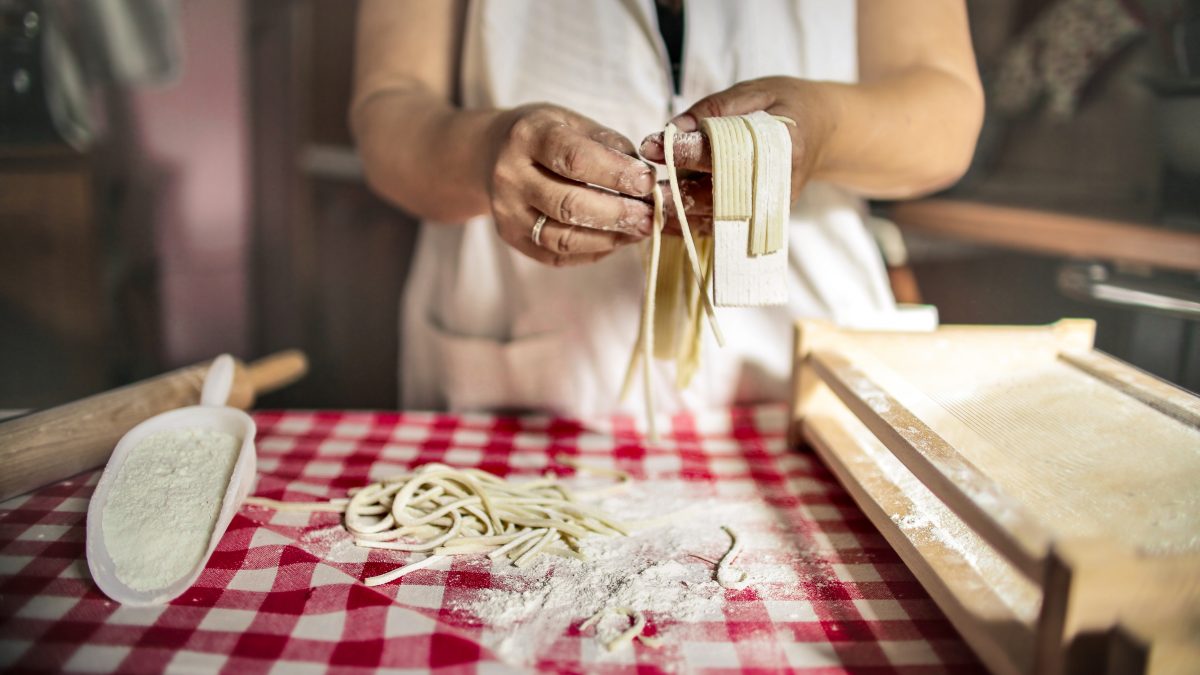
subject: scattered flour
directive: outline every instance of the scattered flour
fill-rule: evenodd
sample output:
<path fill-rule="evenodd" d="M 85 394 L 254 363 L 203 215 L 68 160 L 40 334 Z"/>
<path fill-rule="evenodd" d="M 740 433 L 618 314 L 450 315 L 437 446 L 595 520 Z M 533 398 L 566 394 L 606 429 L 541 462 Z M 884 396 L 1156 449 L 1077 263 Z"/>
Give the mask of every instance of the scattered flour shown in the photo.
<path fill-rule="evenodd" d="M 702 621 L 723 621 L 725 590 L 714 580 L 715 565 L 695 556 L 718 560 L 728 548 L 731 541 L 720 525 L 740 526 L 739 535 L 745 538 L 746 550 L 734 565 L 758 551 L 794 550 L 796 543 L 785 543 L 772 531 L 777 513 L 757 499 L 736 501 L 690 496 L 684 483 L 635 483 L 627 493 L 601 501 L 597 506 L 627 522 L 657 519 L 659 523 L 637 530 L 628 537 L 590 537 L 580 542 L 587 561 L 542 555 L 526 568 L 516 568 L 501 561 L 492 566 L 493 587 L 477 591 L 448 606 L 487 627 L 481 639 L 501 657 L 510 663 L 529 665 L 539 651 L 603 609 L 627 608 L 645 613 L 648 623 L 645 634 L 661 638 L 669 645 L 674 624 Z M 786 560 L 746 567 L 751 587 L 765 596 L 771 584 L 794 586 L 798 577 Z M 605 645 L 631 625 L 627 616 L 609 615 L 584 634 Z"/>
<path fill-rule="evenodd" d="M 1020 619 L 1033 622 L 1040 608 L 1040 593 L 1037 587 L 975 533 L 887 450 L 866 443 L 867 453 L 887 477 L 910 501 L 912 510 L 906 515 L 892 514 L 891 518 L 911 541 L 918 544 L 934 541 L 958 554 Z"/>
<path fill-rule="evenodd" d="M 353 538 L 340 523 L 306 532 L 300 537 L 300 542 L 304 543 L 315 554 L 331 562 L 340 563 L 362 563 L 367 557 L 367 549 L 356 546 Z"/>
<path fill-rule="evenodd" d="M 239 440 L 228 433 L 196 428 L 161 432 L 146 437 L 129 453 L 109 493 L 102 517 L 102 526 L 106 547 L 114 561 L 116 576 L 131 588 L 141 591 L 160 589 L 186 575 L 204 558 L 239 451 Z"/>

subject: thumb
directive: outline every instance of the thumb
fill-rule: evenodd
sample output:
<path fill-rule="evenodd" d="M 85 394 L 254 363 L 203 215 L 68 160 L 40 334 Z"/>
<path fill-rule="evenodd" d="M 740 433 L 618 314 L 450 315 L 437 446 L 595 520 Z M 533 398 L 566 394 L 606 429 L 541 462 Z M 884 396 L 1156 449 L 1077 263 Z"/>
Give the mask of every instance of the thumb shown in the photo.
<path fill-rule="evenodd" d="M 704 97 L 691 106 L 688 110 L 671 120 L 681 132 L 698 131 L 702 120 L 711 117 L 719 117 L 739 115 L 766 109 L 776 101 L 768 91 L 751 82 L 741 83 L 730 88 Z"/>

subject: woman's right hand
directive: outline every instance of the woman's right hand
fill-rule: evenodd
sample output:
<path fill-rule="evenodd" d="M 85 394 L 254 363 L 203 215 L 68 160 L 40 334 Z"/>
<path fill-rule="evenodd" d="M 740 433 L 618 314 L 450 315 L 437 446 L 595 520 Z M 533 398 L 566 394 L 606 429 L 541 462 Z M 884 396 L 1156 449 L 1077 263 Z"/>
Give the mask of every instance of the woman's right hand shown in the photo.
<path fill-rule="evenodd" d="M 510 246 L 541 262 L 559 267 L 596 261 L 623 245 L 638 241 L 650 234 L 652 225 L 652 206 L 641 199 L 651 194 L 656 176 L 648 164 L 638 159 L 632 142 L 618 133 L 572 111 L 548 104 L 532 104 L 501 113 L 492 134 L 488 191 L 497 232 Z M 547 217 L 536 244 L 532 236 L 535 223 L 544 213 Z"/>

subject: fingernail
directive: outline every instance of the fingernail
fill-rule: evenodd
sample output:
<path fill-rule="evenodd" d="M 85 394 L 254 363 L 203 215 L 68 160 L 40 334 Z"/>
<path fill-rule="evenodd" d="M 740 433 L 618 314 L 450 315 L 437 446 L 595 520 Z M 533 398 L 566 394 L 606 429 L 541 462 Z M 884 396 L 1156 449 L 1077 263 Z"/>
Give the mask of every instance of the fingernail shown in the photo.
<path fill-rule="evenodd" d="M 652 232 L 653 226 L 653 218 L 652 213 L 646 213 L 637 221 L 636 226 L 637 232 L 643 236 L 648 235 Z"/>
<path fill-rule="evenodd" d="M 643 195 L 650 194 L 653 190 L 655 178 L 654 174 L 650 170 L 645 170 L 634 180 L 634 188 L 639 194 Z"/>
<path fill-rule="evenodd" d="M 649 136 L 643 140 L 640 151 L 643 156 L 652 157 L 658 157 L 663 155 L 661 135 L 656 134 Z"/>
<path fill-rule="evenodd" d="M 676 117 L 671 121 L 677 128 L 680 132 L 692 132 L 698 130 L 698 125 L 696 119 L 689 113 L 685 113 Z"/>

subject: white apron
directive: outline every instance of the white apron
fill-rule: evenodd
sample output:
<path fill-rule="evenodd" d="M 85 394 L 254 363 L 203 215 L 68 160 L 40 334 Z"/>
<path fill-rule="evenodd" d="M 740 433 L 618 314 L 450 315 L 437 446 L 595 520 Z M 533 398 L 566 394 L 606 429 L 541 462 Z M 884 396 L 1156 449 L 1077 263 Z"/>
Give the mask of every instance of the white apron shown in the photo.
<path fill-rule="evenodd" d="M 545 267 L 514 250 L 498 238 L 490 217 L 479 217 L 462 224 L 423 224 L 402 311 L 401 401 L 408 409 L 493 410 L 542 410 L 584 419 L 642 409 L 641 387 L 620 407 L 617 395 L 637 332 L 643 282 L 640 246 L 628 246 L 595 264 L 568 268 Z M 686 0 L 681 95 L 674 95 L 666 49 L 657 26 L 654 0 L 473 0 L 467 14 L 460 82 L 464 106 L 507 108 L 538 101 L 551 102 L 579 112 L 627 136 L 635 145 L 699 98 L 745 80 L 774 74 L 852 83 L 857 78 L 855 2 L 823 0 Z M 787 398 L 793 318 L 864 316 L 894 308 L 879 251 L 864 227 L 862 200 L 833 185 L 812 183 L 803 192 L 792 210 L 790 237 L 790 304 L 782 307 L 717 309 L 728 344 L 719 350 L 707 329 L 700 370 L 686 392 L 674 389 L 673 363 L 656 361 L 655 405 L 661 413 Z"/>

